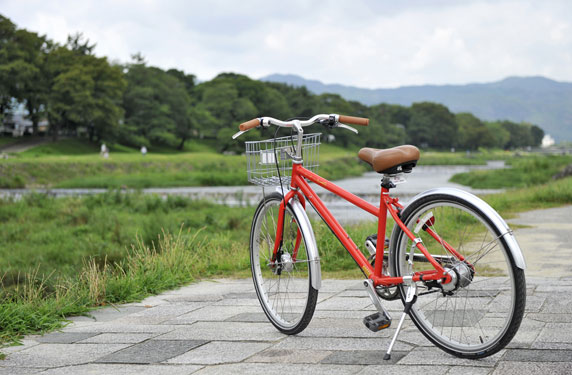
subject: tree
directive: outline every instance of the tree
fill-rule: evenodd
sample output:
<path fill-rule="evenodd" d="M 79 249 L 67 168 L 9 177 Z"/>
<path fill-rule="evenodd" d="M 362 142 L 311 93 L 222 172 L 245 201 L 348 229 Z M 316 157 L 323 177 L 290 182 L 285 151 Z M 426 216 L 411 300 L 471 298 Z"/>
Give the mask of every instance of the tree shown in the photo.
<path fill-rule="evenodd" d="M 533 140 L 532 146 L 538 147 L 542 144 L 542 140 L 544 137 L 544 132 L 541 128 L 536 125 L 532 125 L 530 130 L 532 138 L 532 142 Z"/>
<path fill-rule="evenodd" d="M 470 113 L 459 113 L 455 115 L 455 120 L 458 125 L 458 129 L 457 146 L 464 149 L 475 150 L 481 147 L 494 147 L 495 141 L 489 130 L 482 121 Z"/>
<path fill-rule="evenodd" d="M 506 120 L 501 122 L 501 125 L 510 135 L 509 141 L 505 144 L 505 148 L 511 149 L 529 146 L 533 144 L 532 135 L 530 131 L 531 125 L 529 124 L 519 124 Z"/>
<path fill-rule="evenodd" d="M 417 145 L 439 148 L 448 148 L 453 146 L 457 137 L 458 126 L 452 113 L 444 106 L 440 104 L 428 102 L 414 103 L 411 107 L 411 117 L 406 127 L 408 136 L 411 142 Z"/>
<path fill-rule="evenodd" d="M 510 139 L 510 133 L 502 126 L 500 122 L 486 122 L 484 123 L 493 139 L 493 147 L 501 148 L 505 148 Z"/>
<path fill-rule="evenodd" d="M 83 41 L 80 33 L 69 37 L 66 46 L 57 46 L 49 53 L 46 65 L 46 71 L 49 76 L 51 87 L 47 102 L 52 136 L 56 139 L 61 128 L 74 132 L 80 127 L 87 129 L 91 140 L 107 139 L 112 140 L 118 135 L 123 113 L 121 102 L 126 83 L 120 66 L 111 66 L 105 57 L 99 58 L 91 54 L 95 45 L 90 45 L 88 40 Z"/>
<path fill-rule="evenodd" d="M 143 144 L 158 144 L 172 146 L 184 147 L 184 143 L 191 135 L 192 118 L 189 109 L 190 99 L 184 83 L 174 76 L 158 68 L 146 66 L 143 60 L 135 55 L 135 61 L 127 66 L 126 78 L 128 83 L 123 99 L 123 106 L 125 110 L 125 128 L 128 132 L 122 132 L 122 141 L 126 144 L 139 147 Z"/>

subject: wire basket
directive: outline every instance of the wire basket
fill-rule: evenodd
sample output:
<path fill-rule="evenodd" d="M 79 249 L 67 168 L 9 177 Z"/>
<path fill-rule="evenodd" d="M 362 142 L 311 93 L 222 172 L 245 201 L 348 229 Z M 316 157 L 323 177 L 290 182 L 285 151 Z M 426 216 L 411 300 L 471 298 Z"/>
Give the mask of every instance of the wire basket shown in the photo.
<path fill-rule="evenodd" d="M 246 146 L 247 166 L 248 181 L 256 185 L 265 186 L 276 186 L 280 185 L 280 179 L 283 185 L 290 185 L 292 166 L 292 155 L 295 155 L 295 147 L 297 140 L 297 136 L 287 136 L 278 138 L 259 141 L 251 141 L 245 142 Z M 316 173 L 318 165 L 319 149 L 321 133 L 316 133 L 312 134 L 303 134 L 302 151 L 303 166 Z"/>

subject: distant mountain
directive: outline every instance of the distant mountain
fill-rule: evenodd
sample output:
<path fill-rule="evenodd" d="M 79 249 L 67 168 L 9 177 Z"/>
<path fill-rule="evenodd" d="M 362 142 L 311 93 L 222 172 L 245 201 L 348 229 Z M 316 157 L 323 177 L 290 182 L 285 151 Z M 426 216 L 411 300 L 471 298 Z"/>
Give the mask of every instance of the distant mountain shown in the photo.
<path fill-rule="evenodd" d="M 539 125 L 546 133 L 551 135 L 558 141 L 572 141 L 572 83 L 556 81 L 539 76 L 531 77 L 510 77 L 497 82 L 460 85 L 438 85 L 406 86 L 393 89 L 368 89 L 336 84 L 325 84 L 316 80 L 308 80 L 296 75 L 273 74 L 260 80 L 284 83 L 296 86 L 305 86 L 311 91 L 317 94 L 326 93 L 336 93 L 348 100 L 354 100 L 370 105 L 384 102 L 409 106 L 414 102 L 427 101 L 442 103 L 454 112 L 470 112 L 485 120 L 499 120 L 506 119 L 517 122 L 526 121 Z"/>

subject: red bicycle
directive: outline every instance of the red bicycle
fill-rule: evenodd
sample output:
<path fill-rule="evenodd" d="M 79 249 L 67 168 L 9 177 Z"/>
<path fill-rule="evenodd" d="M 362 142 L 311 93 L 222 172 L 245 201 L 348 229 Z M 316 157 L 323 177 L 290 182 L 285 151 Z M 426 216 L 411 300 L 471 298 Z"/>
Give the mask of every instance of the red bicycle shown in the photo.
<path fill-rule="evenodd" d="M 448 353 L 465 358 L 481 358 L 494 354 L 507 345 L 517 332 L 525 309 L 526 291 L 524 258 L 510 228 L 494 209 L 476 196 L 458 189 L 440 188 L 420 193 L 405 206 L 388 194 L 415 166 L 419 158 L 419 151 L 415 146 L 406 145 L 382 150 L 363 147 L 357 155 L 381 175 L 381 191 L 379 207 L 373 205 L 316 174 L 321 134 L 304 134 L 304 127 L 320 124 L 330 129 L 342 128 L 358 132 L 347 124 L 368 125 L 369 119 L 348 116 L 320 114 L 308 119 L 278 120 L 266 116 L 243 123 L 233 139 L 253 128 L 273 126 L 291 128 L 291 136 L 246 143 L 249 182 L 263 186 L 277 186 L 276 190 L 263 198 L 255 212 L 250 237 L 251 270 L 256 292 L 264 312 L 275 327 L 286 334 L 296 334 L 306 328 L 313 316 L 321 283 L 320 259 L 312 226 L 306 212 L 306 203 L 310 204 L 353 258 L 365 276 L 364 287 L 378 312 L 364 318 L 364 324 L 374 332 L 391 326 L 391 316 L 383 306 L 383 300 L 402 298 L 404 310 L 384 359 L 388 358 L 407 314 L 430 341 Z M 362 252 L 308 183 L 315 183 L 378 218 L 377 232 L 364 240 L 367 251 Z M 395 222 L 390 238 L 386 239 L 387 213 Z"/>

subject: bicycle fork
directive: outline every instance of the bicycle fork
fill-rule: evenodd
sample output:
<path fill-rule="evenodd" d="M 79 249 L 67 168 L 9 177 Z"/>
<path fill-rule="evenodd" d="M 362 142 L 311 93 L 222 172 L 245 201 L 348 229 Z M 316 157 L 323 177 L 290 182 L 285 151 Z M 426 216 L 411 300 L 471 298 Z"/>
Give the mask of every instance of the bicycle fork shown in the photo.
<path fill-rule="evenodd" d="M 378 312 L 364 318 L 363 323 L 372 331 L 376 332 L 389 327 L 391 324 L 391 316 L 387 310 L 382 306 L 381 299 L 377 294 L 372 279 L 366 279 L 364 282 L 364 286 L 373 304 L 377 308 Z M 383 359 L 387 360 L 391 359 L 391 352 L 394 346 L 403 324 L 406 316 L 410 311 L 411 307 L 415 302 L 417 298 L 417 286 L 414 281 L 410 281 L 406 294 L 404 306 L 404 310 L 401 316 L 396 330 L 386 353 Z"/>

